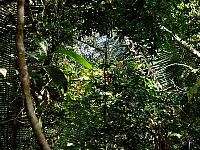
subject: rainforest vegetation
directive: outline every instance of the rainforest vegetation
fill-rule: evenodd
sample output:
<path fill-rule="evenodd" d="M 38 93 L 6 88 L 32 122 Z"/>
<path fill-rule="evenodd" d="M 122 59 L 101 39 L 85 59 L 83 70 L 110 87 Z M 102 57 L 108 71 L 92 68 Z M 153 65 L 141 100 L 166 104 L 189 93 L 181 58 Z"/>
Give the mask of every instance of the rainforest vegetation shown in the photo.
<path fill-rule="evenodd" d="M 200 0 L 73 0 L 2 0 L 0 4 L 0 137 L 0 149 L 23 150 L 95 150 L 99 149 L 106 150 L 200 150 L 200 72 L 199 68 L 200 58 Z"/>

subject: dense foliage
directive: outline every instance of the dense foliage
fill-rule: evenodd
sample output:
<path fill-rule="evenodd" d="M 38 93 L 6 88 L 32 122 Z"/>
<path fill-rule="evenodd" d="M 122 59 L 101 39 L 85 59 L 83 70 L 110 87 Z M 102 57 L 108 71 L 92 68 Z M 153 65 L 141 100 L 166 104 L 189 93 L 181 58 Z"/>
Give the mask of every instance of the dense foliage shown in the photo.
<path fill-rule="evenodd" d="M 173 0 L 168 1 L 160 0 L 74 0 L 34 1 L 28 0 L 26 6 L 26 25 L 25 44 L 31 83 L 31 91 L 37 115 L 41 122 L 49 143 L 53 149 L 125 149 L 129 150 L 152 149 L 160 150 L 181 149 L 200 149 L 200 134 L 199 123 L 200 118 L 199 91 L 200 82 L 199 77 L 199 61 L 200 55 L 196 54 L 193 49 L 198 51 L 200 39 L 199 31 L 200 25 L 200 17 L 199 0 L 193 0 L 189 1 Z"/>
<path fill-rule="evenodd" d="M 82 148 L 83 149 L 119 149 L 120 147 L 124 149 L 179 149 L 185 146 L 189 146 L 197 150 L 199 146 L 198 127 L 198 82 L 198 62 L 192 53 L 175 43 L 172 35 L 161 29 L 162 25 L 167 28 L 174 34 L 177 34 L 181 39 L 198 48 L 198 38 L 199 19 L 198 1 L 193 1 L 189 2 L 173 1 L 168 2 L 162 1 L 140 1 L 66 1 L 48 2 L 44 11 L 41 18 L 37 18 L 38 22 L 37 34 L 33 46 L 37 45 L 38 52 L 33 57 L 37 59 L 36 62 L 30 61 L 30 67 L 32 78 L 32 86 L 33 96 L 35 97 L 38 114 L 41 118 L 44 126 L 48 135 L 55 140 L 52 144 L 59 148 L 65 148 L 66 146 L 72 149 Z M 93 66 L 88 68 L 89 64 L 77 55 L 66 51 L 74 51 L 80 54 L 91 62 Z M 30 49 L 30 57 L 35 53 Z M 196 85 L 196 88 L 188 89 Z"/>

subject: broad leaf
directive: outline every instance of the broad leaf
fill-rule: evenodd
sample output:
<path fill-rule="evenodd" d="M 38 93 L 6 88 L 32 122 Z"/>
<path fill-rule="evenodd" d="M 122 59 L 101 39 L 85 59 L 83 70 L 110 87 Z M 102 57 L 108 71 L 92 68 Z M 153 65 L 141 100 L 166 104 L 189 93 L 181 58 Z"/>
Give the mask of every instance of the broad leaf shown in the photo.
<path fill-rule="evenodd" d="M 55 52 L 55 53 L 59 53 L 68 55 L 69 57 L 77 62 L 78 62 L 86 67 L 86 68 L 91 69 L 92 69 L 92 65 L 89 63 L 82 57 L 75 52 L 74 52 L 70 50 L 64 49 L 60 49 L 56 51 Z"/>
<path fill-rule="evenodd" d="M 68 82 L 63 72 L 54 66 L 48 66 L 44 67 L 44 68 L 51 77 L 53 82 L 59 86 L 61 86 L 65 91 L 67 90 L 67 86 Z"/>

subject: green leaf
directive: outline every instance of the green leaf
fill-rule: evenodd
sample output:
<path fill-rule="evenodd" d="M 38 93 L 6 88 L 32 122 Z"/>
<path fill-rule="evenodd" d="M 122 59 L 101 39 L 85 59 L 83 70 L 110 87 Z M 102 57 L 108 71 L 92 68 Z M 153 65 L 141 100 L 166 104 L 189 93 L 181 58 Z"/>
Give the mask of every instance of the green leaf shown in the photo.
<path fill-rule="evenodd" d="M 197 94 L 198 90 L 198 89 L 200 86 L 200 79 L 197 79 L 195 84 L 188 90 L 187 94 L 188 100 L 191 100 L 193 98 L 194 94 Z"/>
<path fill-rule="evenodd" d="M 196 84 L 199 88 L 200 85 L 200 78 L 196 80 Z"/>
<path fill-rule="evenodd" d="M 67 86 L 68 82 L 63 72 L 54 66 L 45 66 L 44 68 L 51 77 L 53 82 L 59 86 L 61 86 L 65 91 L 67 90 Z"/>
<path fill-rule="evenodd" d="M 89 69 L 92 69 L 92 65 L 89 63 L 82 57 L 75 52 L 74 52 L 70 50 L 64 49 L 60 49 L 54 52 L 55 53 L 59 53 L 68 55 L 69 57 L 77 62 L 78 62 L 84 66 Z"/>
<path fill-rule="evenodd" d="M 47 55 L 48 45 L 47 41 L 45 39 L 41 38 L 41 40 L 37 38 L 35 38 L 35 44 L 41 47 L 41 49 L 39 49 L 40 55 L 43 54 Z"/>
<path fill-rule="evenodd" d="M 187 92 L 187 96 L 189 101 L 193 98 L 194 92 L 193 93 L 193 88 L 189 89 Z"/>

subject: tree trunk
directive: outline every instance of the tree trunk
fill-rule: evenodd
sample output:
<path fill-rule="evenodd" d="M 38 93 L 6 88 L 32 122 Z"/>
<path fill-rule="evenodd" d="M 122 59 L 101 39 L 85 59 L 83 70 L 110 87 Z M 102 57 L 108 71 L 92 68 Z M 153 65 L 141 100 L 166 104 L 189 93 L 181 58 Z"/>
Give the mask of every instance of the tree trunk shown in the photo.
<path fill-rule="evenodd" d="M 42 131 L 41 127 L 34 111 L 33 103 L 31 94 L 30 89 L 29 76 L 27 67 L 25 59 L 25 55 L 24 38 L 24 32 L 23 34 L 24 26 L 24 10 L 25 0 L 18 0 L 17 3 L 17 22 L 16 41 L 16 45 L 18 53 L 18 64 L 21 82 L 22 84 L 22 88 L 25 98 L 25 103 L 27 114 L 31 124 L 33 131 L 40 146 L 42 150 L 50 150 L 50 148 L 48 144 Z"/>

